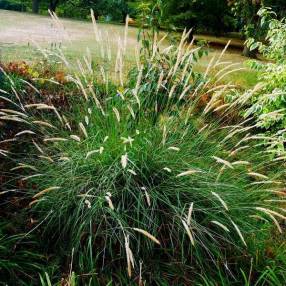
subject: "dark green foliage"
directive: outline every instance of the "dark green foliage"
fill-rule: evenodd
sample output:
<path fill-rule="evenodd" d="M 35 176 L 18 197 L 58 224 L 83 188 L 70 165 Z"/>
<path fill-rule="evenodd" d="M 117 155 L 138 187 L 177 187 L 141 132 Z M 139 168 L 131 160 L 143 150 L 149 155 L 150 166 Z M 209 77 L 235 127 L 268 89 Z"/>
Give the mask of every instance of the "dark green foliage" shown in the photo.
<path fill-rule="evenodd" d="M 164 22 L 161 27 L 183 28 L 187 27 L 188 29 L 193 28 L 195 31 L 220 34 L 231 31 L 240 31 L 248 36 L 256 37 L 257 38 L 261 36 L 260 29 L 257 24 L 258 20 L 256 13 L 261 6 L 272 7 L 275 12 L 281 17 L 285 16 L 286 6 L 285 1 L 281 0 L 267 0 L 263 1 L 243 0 L 177 0 L 170 0 L 166 1 L 162 1 L 160 8 L 164 14 Z M 89 17 L 91 7 L 94 11 L 96 17 L 101 17 L 101 19 L 124 22 L 127 14 L 139 20 L 143 5 L 154 5 L 157 1 L 152 0 L 144 1 L 135 0 L 131 1 L 119 0 L 37 0 L 30 1 L 24 0 L 3 0 L 0 4 L 0 8 L 21 11 L 33 11 L 36 13 L 40 12 L 46 14 L 48 9 L 57 12 L 60 16 L 84 19 Z"/>
<path fill-rule="evenodd" d="M 95 1 L 91 0 L 70 0 L 64 2 L 58 6 L 57 13 L 62 16 L 66 17 L 83 18 L 88 18 L 90 15 L 90 9 L 93 9 L 96 18 L 102 17 L 111 20 L 115 21 L 124 22 L 126 17 L 128 13 L 128 7 L 124 0 L 99 0 Z"/>
<path fill-rule="evenodd" d="M 198 1 L 188 0 L 181 0 L 177 1 L 172 0 L 170 1 L 166 1 L 165 7 L 167 19 L 169 23 L 182 28 L 193 28 L 197 31 L 203 31 L 219 33 L 228 31 L 232 31 L 234 27 L 234 20 L 231 14 L 227 1 L 215 0 L 202 0 Z"/>
<path fill-rule="evenodd" d="M 39 242 L 35 240 L 35 236 L 30 234 L 22 233 L 17 229 L 17 221 L 13 220 L 8 223 L 8 219 L 3 219 L 3 216 L 0 226 L 0 285 L 37 285 L 37 277 L 36 273 L 46 268 L 48 270 L 47 260 L 44 254 L 40 253 Z M 52 262 L 50 265 L 51 275 L 53 272 Z"/>
<path fill-rule="evenodd" d="M 16 0 L 1 0 L 0 3 L 0 9 L 11 10 L 18 11 L 22 11 L 22 12 L 26 11 L 27 8 L 26 1 Z"/>

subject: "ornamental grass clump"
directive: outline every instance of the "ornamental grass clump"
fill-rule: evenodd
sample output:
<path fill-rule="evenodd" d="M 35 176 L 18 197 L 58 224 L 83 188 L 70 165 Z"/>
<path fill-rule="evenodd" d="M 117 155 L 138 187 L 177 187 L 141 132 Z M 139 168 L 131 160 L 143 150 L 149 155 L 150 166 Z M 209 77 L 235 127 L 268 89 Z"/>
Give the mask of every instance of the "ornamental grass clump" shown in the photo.
<path fill-rule="evenodd" d="M 77 85 L 79 96 L 69 110 L 59 111 L 58 107 L 39 102 L 26 105 L 19 96 L 13 104 L 13 111 L 1 110 L 1 121 L 17 122 L 22 127 L 12 138 L 18 146 L 25 144 L 27 152 L 14 157 L 12 153 L 7 155 L 15 163 L 10 172 L 24 183 L 21 190 L 26 201 L 29 215 L 38 223 L 36 228 L 48 251 L 55 252 L 67 263 L 64 257 L 72 255 L 69 272 L 75 271 L 85 284 L 105 273 L 124 273 L 132 280 L 154 282 L 155 276 L 167 275 L 167 280 L 178 279 L 183 283 L 196 280 L 197 275 L 216 272 L 216 267 L 220 267 L 225 275 L 233 279 L 252 258 L 247 246 L 252 236 L 275 227 L 278 233 L 282 231 L 281 222 L 286 219 L 283 209 L 284 187 L 283 177 L 275 168 L 277 162 L 263 149 L 260 137 L 249 133 L 253 127 L 239 121 L 227 126 L 227 111 L 209 116 L 210 111 L 218 108 L 217 103 L 226 86 L 218 86 L 208 90 L 207 70 L 200 85 L 192 75 L 189 60 L 194 52 L 184 44 L 185 33 L 182 44 L 170 54 L 161 52 L 158 45 L 154 52 L 161 62 L 149 65 L 149 70 L 139 65 L 136 83 L 119 86 L 116 92 L 108 91 L 108 81 L 104 81 L 106 71 L 100 69 L 107 96 L 102 96 L 95 91 L 89 81 L 94 75 L 87 76 L 83 70 L 71 72 L 69 79 Z M 206 93 L 214 95 L 204 108 L 198 108 L 198 102 Z M 168 64 L 170 58 L 178 58 L 168 74 L 160 68 Z M 153 93 L 154 83 L 160 91 L 160 98 Z M 148 76 L 154 70 L 155 83 Z M 176 276 L 179 272 L 184 273 L 180 278 Z M 177 266 L 178 273 L 172 274 Z"/>
<path fill-rule="evenodd" d="M 35 220 L 42 222 L 39 227 L 48 248 L 60 250 L 64 253 L 75 250 L 74 268 L 80 272 L 77 258 L 84 249 L 89 249 L 97 259 L 96 267 L 113 271 L 126 268 L 129 278 L 139 274 L 140 262 L 143 262 L 142 275 L 152 280 L 148 273 L 154 268 L 159 269 L 166 264 L 178 263 L 192 270 L 189 275 L 202 271 L 212 271 L 212 265 L 234 262 L 235 257 L 247 252 L 247 242 L 253 233 L 266 229 L 273 224 L 281 231 L 280 222 L 286 218 L 279 208 L 280 198 L 279 191 L 283 186 L 280 176 L 273 168 L 275 164 L 263 150 L 256 146 L 255 140 L 245 136 L 242 125 L 218 127 L 211 123 L 206 124 L 201 118 L 186 116 L 185 107 L 175 116 L 161 113 L 156 123 L 150 116 L 144 116 L 144 110 L 134 119 L 130 110 L 132 100 L 113 97 L 98 107 L 90 98 L 74 108 L 72 113 L 65 116 L 66 120 L 63 124 L 37 118 L 36 114 L 29 115 L 23 123 L 23 132 L 17 137 L 31 142 L 30 149 L 10 172 L 17 171 L 21 180 L 27 183 L 23 195 L 29 200 L 30 214 Z"/>

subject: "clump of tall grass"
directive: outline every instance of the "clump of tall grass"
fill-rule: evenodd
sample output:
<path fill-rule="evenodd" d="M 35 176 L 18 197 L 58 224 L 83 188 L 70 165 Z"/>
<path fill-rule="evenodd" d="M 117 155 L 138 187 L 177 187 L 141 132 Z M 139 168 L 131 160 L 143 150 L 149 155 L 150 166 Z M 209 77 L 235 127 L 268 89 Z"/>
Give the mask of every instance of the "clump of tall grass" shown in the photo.
<path fill-rule="evenodd" d="M 252 126 L 247 126 L 245 122 L 238 122 L 230 126 L 220 123 L 227 117 L 226 113 L 220 113 L 220 118 L 214 121 L 208 120 L 205 115 L 212 110 L 220 111 L 229 106 L 218 106 L 218 101 L 227 86 L 215 86 L 208 90 L 208 74 L 211 64 L 204 75 L 197 75 L 193 73 L 191 64 L 196 51 L 185 44 L 186 32 L 178 48 L 161 51 L 158 45 L 154 44 L 150 62 L 139 63 L 135 82 L 119 86 L 115 93 L 108 89 L 105 69 L 99 69 L 100 76 L 106 85 L 105 93 L 109 96 L 101 97 L 90 84 L 95 72 L 88 76 L 87 71 L 91 65 L 85 60 L 86 70 L 82 68 L 72 73 L 69 78 L 77 85 L 83 97 L 75 103 L 70 112 L 60 112 L 56 107 L 39 102 L 25 105 L 20 98 L 13 105 L 13 109 L 2 110 L 1 120 L 20 122 L 23 129 L 13 136 L 15 140 L 29 145 L 30 151 L 19 159 L 14 159 L 15 166 L 9 171 L 18 173 L 20 180 L 25 182 L 24 195 L 29 201 L 29 213 L 38 221 L 42 239 L 46 242 L 48 248 L 55 250 L 63 255 L 73 253 L 70 271 L 74 270 L 86 277 L 95 277 L 94 272 L 112 272 L 125 271 L 128 277 L 139 281 L 148 280 L 152 283 L 152 271 L 163 274 L 168 265 L 177 266 L 186 272 L 184 279 L 194 281 L 201 272 L 212 272 L 215 266 L 223 266 L 224 274 L 233 279 L 241 266 L 236 259 L 243 254 L 248 258 L 247 246 L 253 234 L 275 226 L 278 233 L 282 232 L 281 221 L 286 219 L 282 205 L 284 197 L 282 176 L 275 168 L 276 164 L 263 149 L 259 138 L 248 133 Z M 199 116 L 198 103 L 205 94 L 213 96 L 205 103 Z M 217 64 L 220 58 L 212 60 Z M 120 49 L 118 63 L 122 54 Z M 168 280 L 172 279 L 171 271 Z"/>
<path fill-rule="evenodd" d="M 242 136 L 229 138 L 242 126 L 221 129 L 212 124 L 204 125 L 200 119 L 189 119 L 186 123 L 184 110 L 177 116 L 161 114 L 156 123 L 142 112 L 138 118 L 133 119 L 128 103 L 117 97 L 115 97 L 104 103 L 104 108 L 99 108 L 93 103 L 82 103 L 79 110 L 75 107 L 71 119 L 66 119 L 67 129 L 50 121 L 36 120 L 35 115 L 25 119 L 28 123 L 18 137 L 30 138 L 34 148 L 10 171 L 18 171 L 22 180 L 28 183 L 25 193 L 30 200 L 31 214 L 41 222 L 42 238 L 59 249 L 63 248 L 67 250 L 74 248 L 77 255 L 81 248 L 89 247 L 100 258 L 99 266 L 113 269 L 118 265 L 126 265 L 129 277 L 139 273 L 140 260 L 143 260 L 143 274 L 156 265 L 177 261 L 198 270 L 202 269 L 210 271 L 212 263 L 227 263 L 229 253 L 239 253 L 247 249 L 247 239 L 263 225 L 257 224 L 257 219 L 267 220 L 269 224 L 275 223 L 280 232 L 279 220 L 285 218 L 274 201 L 281 201 L 277 193 L 283 185 L 277 173 L 271 171 L 271 165 L 266 154 Z"/>

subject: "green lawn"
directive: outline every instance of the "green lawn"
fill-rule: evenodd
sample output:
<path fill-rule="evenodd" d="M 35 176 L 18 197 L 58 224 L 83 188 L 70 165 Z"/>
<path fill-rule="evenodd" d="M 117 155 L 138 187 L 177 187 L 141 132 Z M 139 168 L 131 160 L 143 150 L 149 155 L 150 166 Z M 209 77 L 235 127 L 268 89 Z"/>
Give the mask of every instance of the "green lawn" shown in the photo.
<path fill-rule="evenodd" d="M 96 63 L 100 63 L 104 62 L 113 68 L 116 58 L 118 47 L 118 40 L 124 38 L 124 26 L 120 25 L 99 23 L 97 26 L 102 36 L 102 40 L 98 43 L 95 38 L 93 26 L 90 22 L 66 19 L 61 19 L 60 24 L 58 24 L 49 17 L 9 11 L 4 10 L 0 10 L 0 61 L 24 60 L 27 61 L 35 60 L 36 56 L 40 55 L 36 46 L 53 49 L 60 46 L 69 60 L 80 59 L 86 54 L 88 48 L 92 57 Z M 128 31 L 126 51 L 124 62 L 125 72 L 135 63 L 135 49 L 138 45 L 137 40 L 138 29 L 134 27 L 129 27 Z M 256 81 L 256 74 L 251 71 L 247 70 L 237 72 L 226 77 L 224 81 L 230 80 L 240 86 L 247 87 L 254 85 Z M 222 62 L 236 63 L 235 68 L 242 68 L 247 58 L 241 56 L 240 51 L 229 49 L 222 58 Z M 219 47 L 209 51 L 209 55 L 200 61 L 196 67 L 197 70 L 202 71 L 206 69 L 211 58 L 222 51 Z M 102 54 L 103 50 L 105 54 L 103 58 Z M 163 45 L 167 45 L 167 41 Z"/>

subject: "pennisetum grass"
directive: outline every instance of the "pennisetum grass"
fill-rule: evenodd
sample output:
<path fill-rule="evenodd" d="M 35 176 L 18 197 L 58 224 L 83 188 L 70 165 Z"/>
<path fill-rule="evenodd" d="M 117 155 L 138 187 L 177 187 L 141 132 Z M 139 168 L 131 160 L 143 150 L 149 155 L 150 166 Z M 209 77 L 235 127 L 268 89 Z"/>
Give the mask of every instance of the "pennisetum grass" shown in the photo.
<path fill-rule="evenodd" d="M 77 70 L 71 70 L 69 77 L 83 96 L 74 103 L 69 111 L 60 111 L 53 106 L 40 103 L 22 105 L 18 92 L 14 101 L 6 100 L 13 109 L 1 109 L 0 121 L 15 120 L 22 128 L 12 137 L 18 142 L 24 141 L 29 147 L 29 152 L 21 156 L 8 155 L 17 166 L 10 170 L 18 172 L 19 178 L 27 183 L 25 198 L 30 201 L 30 213 L 40 221 L 46 220 L 40 227 L 43 239 L 49 247 L 66 253 L 74 249 L 73 266 L 80 268 L 80 253 L 88 250 L 97 261 L 96 270 L 108 269 L 112 272 L 123 266 L 130 278 L 138 274 L 141 281 L 151 271 L 155 267 L 177 262 L 191 270 L 193 276 L 202 271 L 213 271 L 213 265 L 224 265 L 230 257 L 235 257 L 247 252 L 248 240 L 261 229 L 274 225 L 281 232 L 280 222 L 286 219 L 279 208 L 279 193 L 269 191 L 276 190 L 282 179 L 281 174 L 274 168 L 279 164 L 259 145 L 266 138 L 246 133 L 252 130 L 244 121 L 229 126 L 225 120 L 230 106 L 223 106 L 223 112 L 217 105 L 223 93 L 231 86 L 218 83 L 231 72 L 226 68 L 217 73 L 213 79 L 208 76 L 220 63 L 222 55 L 212 59 L 204 75 L 194 72 L 193 67 L 194 57 L 198 56 L 199 49 L 185 43 L 189 32 L 184 32 L 178 47 L 171 47 L 162 51 L 159 43 L 153 43 L 148 63 L 142 62 L 132 71 L 128 82 L 123 81 L 124 58 L 128 28 L 126 24 L 123 40 L 119 39 L 115 70 L 119 75 L 119 86 L 114 90 L 108 88 L 108 75 L 106 69 L 92 70 L 91 58 L 87 55 L 82 62 L 77 62 Z M 91 12 L 96 42 L 100 45 L 102 35 Z M 93 79 L 101 77 L 105 90 L 103 94 L 94 88 Z M 57 16 L 52 14 L 53 19 L 62 30 Z M 258 214 L 266 220 L 258 222 L 255 218 Z M 239 274 L 239 268 L 234 265 L 231 271 Z M 217 117 L 213 110 L 223 115 Z M 211 96 L 206 103 L 204 97 Z"/>

